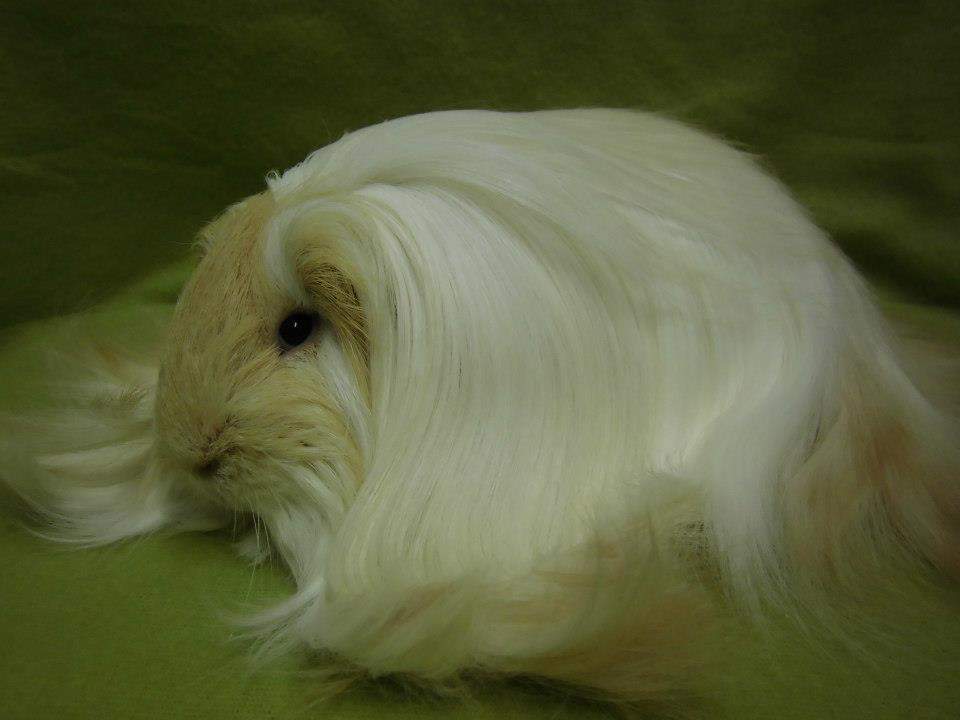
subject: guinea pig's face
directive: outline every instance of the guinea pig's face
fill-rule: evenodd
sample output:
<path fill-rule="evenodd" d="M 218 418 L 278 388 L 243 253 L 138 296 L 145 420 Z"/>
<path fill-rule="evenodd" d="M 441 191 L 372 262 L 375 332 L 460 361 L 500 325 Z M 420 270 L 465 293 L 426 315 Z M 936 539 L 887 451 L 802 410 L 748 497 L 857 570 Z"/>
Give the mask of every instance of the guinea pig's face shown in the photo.
<path fill-rule="evenodd" d="M 358 413 L 344 406 L 364 400 L 365 361 L 356 335 L 358 304 L 343 299 L 356 296 L 344 278 L 318 258 L 284 269 L 298 289 L 291 291 L 269 275 L 264 260 L 266 228 L 278 210 L 268 192 L 232 207 L 201 234 L 206 253 L 178 301 L 159 375 L 156 414 L 161 459 L 185 487 L 203 499 L 227 509 L 260 512 L 328 501 L 332 486 L 354 485 L 360 475 L 360 453 L 350 418 Z"/>

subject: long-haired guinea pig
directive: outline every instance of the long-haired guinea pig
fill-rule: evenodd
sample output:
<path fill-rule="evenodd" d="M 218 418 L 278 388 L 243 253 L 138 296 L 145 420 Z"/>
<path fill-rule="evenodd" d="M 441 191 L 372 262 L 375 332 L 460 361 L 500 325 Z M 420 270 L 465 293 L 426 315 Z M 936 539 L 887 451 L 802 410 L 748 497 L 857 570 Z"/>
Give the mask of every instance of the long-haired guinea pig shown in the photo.
<path fill-rule="evenodd" d="M 673 693 L 699 672 L 698 648 L 720 603 L 749 615 L 793 601 L 808 608 L 844 595 L 865 574 L 904 557 L 951 577 L 960 572 L 960 436 L 951 410 L 938 406 L 875 308 L 859 275 L 785 191 L 746 155 L 681 124 L 637 111 L 576 110 L 526 113 L 442 112 L 403 118 L 353 132 L 267 180 L 266 190 L 229 208 L 201 233 L 202 258 L 179 299 L 157 364 L 133 365 L 107 353 L 91 369 L 88 404 L 72 403 L 31 440 L 8 444 L 3 460 L 4 479 L 48 521 L 47 534 L 93 545 L 157 530 L 229 527 L 237 517 L 256 517 L 263 547 L 241 542 L 247 556 L 275 555 L 289 568 L 298 589 L 251 621 L 281 647 L 302 646 L 361 675 L 400 674 L 439 686 L 471 674 L 542 677 L 627 706 Z"/>

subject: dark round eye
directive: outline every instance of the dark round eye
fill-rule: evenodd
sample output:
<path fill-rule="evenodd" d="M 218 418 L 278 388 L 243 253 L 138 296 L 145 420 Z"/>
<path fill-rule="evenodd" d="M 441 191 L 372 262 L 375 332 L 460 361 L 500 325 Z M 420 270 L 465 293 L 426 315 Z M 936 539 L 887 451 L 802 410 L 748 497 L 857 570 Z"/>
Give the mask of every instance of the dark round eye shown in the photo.
<path fill-rule="evenodd" d="M 283 347 L 287 349 L 296 347 L 304 343 L 312 334 L 318 320 L 317 315 L 309 312 L 297 311 L 284 318 L 278 329 L 278 336 Z"/>

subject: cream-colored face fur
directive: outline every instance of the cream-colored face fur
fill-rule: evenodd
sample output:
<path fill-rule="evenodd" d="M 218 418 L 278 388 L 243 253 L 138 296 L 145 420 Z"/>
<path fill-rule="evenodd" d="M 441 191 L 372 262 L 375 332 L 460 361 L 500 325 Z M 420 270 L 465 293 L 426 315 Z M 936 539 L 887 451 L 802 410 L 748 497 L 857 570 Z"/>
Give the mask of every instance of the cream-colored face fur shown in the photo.
<path fill-rule="evenodd" d="M 276 208 L 268 192 L 234 206 L 201 233 L 206 253 L 177 305 L 159 375 L 156 409 L 160 456 L 193 492 L 232 509 L 266 511 L 279 505 L 304 502 L 304 478 L 330 468 L 355 474 L 360 470 L 357 448 L 334 396 L 324 366 L 325 357 L 339 352 L 337 316 L 320 318 L 310 338 L 297 348 L 283 349 L 277 330 L 284 317 L 295 311 L 319 312 L 330 305 L 323 297 L 292 297 L 265 275 L 262 258 L 265 227 Z"/>

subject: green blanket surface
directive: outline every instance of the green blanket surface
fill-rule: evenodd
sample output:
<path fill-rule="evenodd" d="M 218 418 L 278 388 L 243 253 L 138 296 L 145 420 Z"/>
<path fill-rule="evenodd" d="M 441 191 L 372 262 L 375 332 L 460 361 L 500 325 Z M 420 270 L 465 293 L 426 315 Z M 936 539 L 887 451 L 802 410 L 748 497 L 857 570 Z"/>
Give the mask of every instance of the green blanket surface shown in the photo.
<path fill-rule="evenodd" d="M 187 271 L 193 232 L 226 205 L 262 188 L 265 171 L 288 166 L 349 129 L 412 112 L 467 107 L 510 109 L 608 105 L 655 109 L 712 130 L 764 158 L 862 268 L 932 334 L 960 339 L 960 322 L 950 309 L 960 305 L 960 5 L 947 3 L 876 4 L 804 2 L 470 2 L 225 2 L 83 3 L 12 0 L 0 12 L 0 409 L 14 409 L 36 398 L 39 350 L 57 343 L 65 325 L 54 317 L 95 307 L 93 322 L 115 337 L 134 337 L 147 317 L 164 317 Z M 8 511 L 0 516 L 0 718 L 520 718 L 604 718 L 607 711 L 527 688 L 487 689 L 469 701 L 409 699 L 368 687 L 332 704 L 313 708 L 304 664 L 292 657 L 255 670 L 225 617 L 283 595 L 290 587 L 280 568 L 251 569 L 233 555 L 225 537 L 215 534 L 152 538 L 94 551 L 62 550 L 26 533 Z M 905 591 L 879 596 L 887 662 L 871 663 L 841 648 L 825 654 L 788 629 L 762 639 L 747 633 L 716 685 L 711 716 L 726 718 L 960 718 L 960 607 L 955 594 Z"/>

